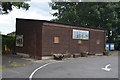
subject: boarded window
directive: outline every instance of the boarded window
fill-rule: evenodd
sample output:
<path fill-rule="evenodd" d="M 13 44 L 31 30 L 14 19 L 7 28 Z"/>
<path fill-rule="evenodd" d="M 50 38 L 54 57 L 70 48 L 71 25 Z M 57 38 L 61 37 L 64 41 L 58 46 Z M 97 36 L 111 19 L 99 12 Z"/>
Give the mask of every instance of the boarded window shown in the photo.
<path fill-rule="evenodd" d="M 78 44 L 81 44 L 82 42 L 82 40 L 78 40 Z"/>
<path fill-rule="evenodd" d="M 59 37 L 54 37 L 54 43 L 59 43 Z"/>
<path fill-rule="evenodd" d="M 97 44 L 100 44 L 100 40 L 97 40 Z"/>

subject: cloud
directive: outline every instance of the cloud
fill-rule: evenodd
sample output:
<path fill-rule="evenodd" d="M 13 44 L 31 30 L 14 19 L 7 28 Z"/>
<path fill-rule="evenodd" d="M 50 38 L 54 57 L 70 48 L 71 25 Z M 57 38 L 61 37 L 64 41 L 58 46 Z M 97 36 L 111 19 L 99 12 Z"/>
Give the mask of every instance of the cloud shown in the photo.
<path fill-rule="evenodd" d="M 31 1 L 29 10 L 27 11 L 26 11 L 22 9 L 18 9 L 14 8 L 12 12 L 11 12 L 7 15 L 0 15 L 0 32 L 3 34 L 5 34 L 15 31 L 15 26 L 16 18 L 20 18 L 33 19 L 45 20 L 49 20 L 53 19 L 52 15 L 50 14 L 52 11 L 49 7 L 48 2 L 37 2 L 40 0 L 33 0 L 35 1 Z"/>

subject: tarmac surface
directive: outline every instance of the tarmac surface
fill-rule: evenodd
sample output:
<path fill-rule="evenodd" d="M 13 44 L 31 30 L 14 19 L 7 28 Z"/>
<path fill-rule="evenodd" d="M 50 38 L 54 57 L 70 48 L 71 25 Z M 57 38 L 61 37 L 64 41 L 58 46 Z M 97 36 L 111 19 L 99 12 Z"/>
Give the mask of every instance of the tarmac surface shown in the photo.
<path fill-rule="evenodd" d="M 114 55 L 110 56 L 101 56 L 95 57 L 97 56 L 85 57 L 84 58 L 82 57 L 73 59 L 65 60 L 61 60 L 64 62 L 54 63 L 50 64 L 40 69 L 35 73 L 34 74 L 32 78 L 118 78 L 118 56 L 115 54 L 119 52 L 114 52 L 112 54 Z M 2 70 L 2 77 L 5 78 L 29 78 L 30 74 L 36 69 L 46 64 L 46 63 L 50 63 L 56 61 L 54 60 L 37 60 L 26 58 L 15 58 L 17 59 L 11 58 L 13 61 L 9 61 L 12 63 L 10 63 L 6 61 L 5 60 L 6 57 L 4 57 L 3 65 L 1 66 L 5 66 Z M 112 69 L 109 71 L 102 70 L 101 68 L 105 67 L 105 66 L 109 64 L 111 65 L 109 67 Z M 11 64 L 15 61 L 17 63 L 12 64 L 12 67 Z M 19 61 L 19 65 L 18 63 Z"/>
<path fill-rule="evenodd" d="M 107 57 L 91 58 L 81 59 L 66 61 L 58 63 L 54 63 L 49 65 L 45 67 L 40 70 L 39 70 L 35 73 L 34 78 L 118 78 L 118 68 L 117 57 L 113 57 L 113 56 L 111 57 Z M 107 65 L 110 64 L 112 65 L 110 67 L 112 68 L 111 71 L 108 72 L 101 69 L 102 68 Z"/>

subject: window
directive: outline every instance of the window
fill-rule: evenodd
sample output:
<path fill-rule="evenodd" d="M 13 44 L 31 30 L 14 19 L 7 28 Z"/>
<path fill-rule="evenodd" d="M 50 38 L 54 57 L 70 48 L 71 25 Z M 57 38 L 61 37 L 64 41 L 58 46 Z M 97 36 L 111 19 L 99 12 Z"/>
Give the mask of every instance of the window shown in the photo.
<path fill-rule="evenodd" d="M 100 44 L 100 40 L 97 40 L 97 44 Z"/>
<path fill-rule="evenodd" d="M 59 37 L 54 37 L 54 43 L 59 43 Z"/>
<path fill-rule="evenodd" d="M 16 46 L 18 46 L 22 47 L 23 45 L 23 35 L 17 35 L 16 38 Z"/>
<path fill-rule="evenodd" d="M 82 44 L 82 40 L 78 40 L 78 44 Z"/>

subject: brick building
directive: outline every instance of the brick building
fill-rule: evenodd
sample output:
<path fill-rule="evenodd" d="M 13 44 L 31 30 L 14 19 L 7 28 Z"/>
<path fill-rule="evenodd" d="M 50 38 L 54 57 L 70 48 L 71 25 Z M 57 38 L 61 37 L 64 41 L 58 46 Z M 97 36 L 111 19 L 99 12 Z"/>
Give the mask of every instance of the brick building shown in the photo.
<path fill-rule="evenodd" d="M 16 52 L 21 53 L 28 54 L 31 56 L 35 56 L 33 57 L 41 59 L 44 56 L 50 56 L 52 52 L 53 53 L 64 53 L 62 54 L 68 53 L 72 54 L 79 53 L 83 51 L 88 51 L 90 55 L 91 54 L 103 53 L 105 46 L 105 31 L 104 29 L 100 29 L 87 27 L 78 26 L 66 24 L 53 22 L 49 21 L 42 20 L 24 19 L 18 19 L 17 17 L 16 22 Z"/>

